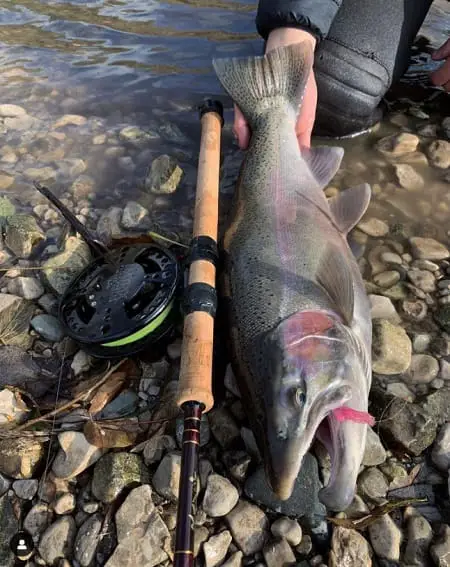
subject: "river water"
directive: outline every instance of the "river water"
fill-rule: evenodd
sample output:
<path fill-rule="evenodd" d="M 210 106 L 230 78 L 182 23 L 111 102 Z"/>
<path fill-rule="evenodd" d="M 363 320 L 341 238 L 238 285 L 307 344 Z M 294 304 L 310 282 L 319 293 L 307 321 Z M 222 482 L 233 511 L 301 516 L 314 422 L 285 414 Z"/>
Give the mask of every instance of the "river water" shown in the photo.
<path fill-rule="evenodd" d="M 3 145 L 0 174 L 15 178 L 13 182 L 0 184 L 1 193 L 13 200 L 18 207 L 28 208 L 44 201 L 32 187 L 30 170 L 41 177 L 79 213 L 84 207 L 88 225 L 92 227 L 101 211 L 112 205 L 122 206 L 131 199 L 136 199 L 151 210 L 154 220 L 165 228 L 191 228 L 199 127 L 195 106 L 205 97 L 218 96 L 226 103 L 226 122 L 223 139 L 222 206 L 227 207 L 243 154 L 236 148 L 231 133 L 232 114 L 230 102 L 223 94 L 211 66 L 211 58 L 228 55 L 259 54 L 263 45 L 255 32 L 254 19 L 256 3 L 239 0 L 108 0 L 88 1 L 28 0 L 14 1 L 0 0 L 0 102 L 21 105 L 33 119 L 0 125 Z M 412 199 L 407 191 L 396 191 L 391 164 L 385 162 L 373 148 L 374 141 L 384 135 L 408 128 L 414 132 L 423 124 L 441 124 L 442 110 L 431 107 L 430 119 L 411 116 L 400 127 L 392 123 L 390 116 L 371 134 L 342 142 L 347 151 L 341 170 L 332 184 L 343 189 L 351 183 L 365 181 L 375 184 L 372 212 L 385 220 L 412 223 L 412 230 L 447 238 L 446 224 L 450 217 L 449 186 L 442 173 L 421 162 L 416 165 L 428 189 Z M 142 190 L 142 181 L 152 160 L 163 152 L 175 156 L 186 174 L 176 195 L 151 197 Z M 447 1 L 438 0 L 433 6 L 421 31 L 436 48 L 448 38 L 450 28 Z M 91 176 L 95 183 L 87 199 L 80 204 L 67 190 L 79 173 Z M 407 87 L 435 65 L 425 53 L 412 62 Z M 119 132 L 130 126 L 137 126 L 148 133 L 144 143 L 124 138 Z M 83 124 L 54 127 L 64 114 L 77 114 L 87 119 Z M 404 113 L 410 102 L 396 100 L 391 113 Z M 422 99 L 439 93 L 427 89 Z M 48 217 L 46 222 L 58 222 L 57 215 Z"/>

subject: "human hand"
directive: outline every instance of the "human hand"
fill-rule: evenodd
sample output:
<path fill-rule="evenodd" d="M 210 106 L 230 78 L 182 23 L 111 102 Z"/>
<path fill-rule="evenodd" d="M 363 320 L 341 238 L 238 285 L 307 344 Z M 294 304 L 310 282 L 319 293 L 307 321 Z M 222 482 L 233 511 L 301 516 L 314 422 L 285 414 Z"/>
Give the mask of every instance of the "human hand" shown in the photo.
<path fill-rule="evenodd" d="M 317 87 L 313 70 L 311 70 L 306 86 L 301 108 L 296 125 L 296 132 L 298 141 L 300 146 L 305 146 L 309 148 L 311 144 L 311 135 L 314 123 L 317 103 Z M 316 44 L 316 38 L 308 32 L 294 28 L 278 28 L 269 34 L 266 46 L 266 53 L 273 49 L 295 43 L 299 43 L 305 41 L 310 42 L 313 52 Z M 234 104 L 234 120 L 233 131 L 237 139 L 240 148 L 243 150 L 247 149 L 250 139 L 250 129 L 242 113 L 238 107 Z"/>
<path fill-rule="evenodd" d="M 432 59 L 438 61 L 445 60 L 444 64 L 440 68 L 433 72 L 430 76 L 432 83 L 437 86 L 441 86 L 448 92 L 450 92 L 450 37 L 441 47 L 432 54 Z"/>

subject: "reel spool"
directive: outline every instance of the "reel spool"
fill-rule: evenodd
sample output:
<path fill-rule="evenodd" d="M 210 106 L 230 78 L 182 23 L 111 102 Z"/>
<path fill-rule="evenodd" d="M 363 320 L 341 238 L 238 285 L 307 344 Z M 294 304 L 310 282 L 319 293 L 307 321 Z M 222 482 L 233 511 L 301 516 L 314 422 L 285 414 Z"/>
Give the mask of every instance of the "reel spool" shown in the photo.
<path fill-rule="evenodd" d="M 153 244 L 143 247 L 125 247 L 109 251 L 108 256 L 98 257 L 74 280 L 62 298 L 60 305 L 60 318 L 69 336 L 91 355 L 100 358 L 127 357 L 153 345 L 155 349 L 171 340 L 179 312 L 177 296 L 182 278 L 182 271 L 175 255 L 165 248 Z"/>

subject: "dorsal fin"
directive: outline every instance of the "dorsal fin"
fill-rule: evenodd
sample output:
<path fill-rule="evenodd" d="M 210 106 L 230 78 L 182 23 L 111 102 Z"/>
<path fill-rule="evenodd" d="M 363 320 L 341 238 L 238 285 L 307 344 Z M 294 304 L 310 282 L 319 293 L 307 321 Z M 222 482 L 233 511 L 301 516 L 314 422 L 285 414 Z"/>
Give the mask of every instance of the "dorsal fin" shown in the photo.
<path fill-rule="evenodd" d="M 333 246 L 329 246 L 322 256 L 318 269 L 316 278 L 318 282 L 325 290 L 334 304 L 336 311 L 340 314 L 347 325 L 350 325 L 353 319 L 354 303 L 354 291 L 352 274 L 347 264 Z"/>
<path fill-rule="evenodd" d="M 346 190 L 339 194 L 329 199 L 328 202 L 332 215 L 339 229 L 343 234 L 347 235 L 354 226 L 359 222 L 365 213 L 369 204 L 371 196 L 371 190 L 369 185 L 365 183 Z"/>
<path fill-rule="evenodd" d="M 344 153 L 343 148 L 337 147 L 319 146 L 321 147 L 307 148 L 301 147 L 301 153 L 304 160 L 307 164 L 314 177 L 321 188 L 325 188 L 329 183 L 339 169 Z"/>

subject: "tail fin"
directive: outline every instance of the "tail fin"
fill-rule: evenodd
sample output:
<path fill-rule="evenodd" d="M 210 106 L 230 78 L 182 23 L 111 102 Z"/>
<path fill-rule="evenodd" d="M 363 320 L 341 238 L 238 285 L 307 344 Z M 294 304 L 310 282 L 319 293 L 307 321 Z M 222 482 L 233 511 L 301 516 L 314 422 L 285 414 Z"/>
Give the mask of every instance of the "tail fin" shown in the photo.
<path fill-rule="evenodd" d="M 306 83 L 312 67 L 313 59 L 313 52 L 308 43 L 302 42 L 275 49 L 264 56 L 240 58 L 213 59 L 214 69 L 222 85 L 229 95 L 241 110 L 250 125 L 263 112 L 269 108 L 282 106 L 288 103 L 296 113 L 302 100 Z"/>

